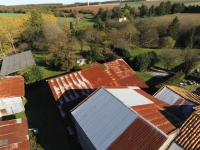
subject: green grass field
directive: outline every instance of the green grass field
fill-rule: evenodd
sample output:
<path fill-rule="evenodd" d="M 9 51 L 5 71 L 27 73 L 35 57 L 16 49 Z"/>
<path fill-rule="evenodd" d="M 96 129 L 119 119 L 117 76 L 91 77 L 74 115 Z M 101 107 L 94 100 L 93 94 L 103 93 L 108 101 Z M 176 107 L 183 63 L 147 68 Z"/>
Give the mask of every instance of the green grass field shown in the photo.
<path fill-rule="evenodd" d="M 0 13 L 0 16 L 7 17 L 15 18 L 16 17 L 21 17 L 25 16 L 25 14 L 21 14 L 9 13 Z"/>

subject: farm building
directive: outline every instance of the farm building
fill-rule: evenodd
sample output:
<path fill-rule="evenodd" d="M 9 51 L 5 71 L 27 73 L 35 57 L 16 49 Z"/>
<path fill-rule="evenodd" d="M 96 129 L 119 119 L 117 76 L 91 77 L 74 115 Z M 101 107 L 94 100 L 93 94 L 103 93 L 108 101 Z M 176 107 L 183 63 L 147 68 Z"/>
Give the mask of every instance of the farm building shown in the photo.
<path fill-rule="evenodd" d="M 63 117 L 66 117 L 66 113 L 70 115 L 69 111 L 85 98 L 90 95 L 93 91 L 97 89 L 101 86 L 117 86 L 115 87 L 124 86 L 137 86 L 141 88 L 148 88 L 148 87 L 136 74 L 126 62 L 122 59 L 119 59 L 114 61 L 106 63 L 102 65 L 98 65 L 87 69 L 82 70 L 72 73 L 64 75 L 54 78 L 47 80 L 61 113 Z"/>
<path fill-rule="evenodd" d="M 146 93 L 138 87 L 100 87 L 87 98 L 74 108 L 71 112 L 74 119 L 75 124 L 79 141 L 83 149 L 89 149 L 91 150 L 96 149 L 100 150 L 111 149 L 150 149 L 155 150 L 161 148 L 165 150 L 175 137 L 177 134 L 176 129 L 184 122 L 178 116 L 174 116 L 178 110 L 176 111 L 172 109 L 170 110 L 164 108 L 171 106 L 166 103 L 161 101 L 150 95 Z"/>
<path fill-rule="evenodd" d="M 2 78 L 0 81 L 0 117 L 10 115 L 24 111 L 24 100 L 23 96 L 25 95 L 24 84 L 24 78 L 21 76 L 9 76 Z"/>
<path fill-rule="evenodd" d="M 164 86 L 155 93 L 154 96 L 155 97 L 170 105 L 171 106 L 175 106 L 173 107 L 185 114 L 185 118 L 186 117 L 191 114 L 193 109 L 192 108 L 198 105 L 200 105 L 200 96 L 196 94 L 194 94 L 183 89 L 178 87 L 172 86 Z"/>
<path fill-rule="evenodd" d="M 179 131 L 178 130 L 179 134 L 178 135 L 170 146 L 169 149 L 170 150 L 199 150 L 200 148 L 200 106 L 196 106 L 198 107 L 194 107 L 194 111 L 195 110 L 192 114 L 184 123 L 181 127 Z"/>
<path fill-rule="evenodd" d="M 17 119 L 6 121 L 0 121 L 0 150 L 11 150 L 15 149 L 22 150 L 30 150 L 29 136 L 28 133 L 27 119 L 25 118 L 19 118 L 21 119 Z"/>

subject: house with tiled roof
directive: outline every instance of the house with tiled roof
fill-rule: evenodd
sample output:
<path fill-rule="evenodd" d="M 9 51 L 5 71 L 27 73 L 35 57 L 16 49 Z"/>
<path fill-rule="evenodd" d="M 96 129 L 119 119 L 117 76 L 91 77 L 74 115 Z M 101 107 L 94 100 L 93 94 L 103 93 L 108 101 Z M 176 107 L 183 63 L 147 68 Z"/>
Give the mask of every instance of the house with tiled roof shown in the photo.
<path fill-rule="evenodd" d="M 154 97 L 155 97 L 168 104 L 172 107 L 172 106 L 181 112 L 185 114 L 185 118 L 186 118 L 192 113 L 193 109 L 193 107 L 200 105 L 200 96 L 196 94 L 189 92 L 179 87 L 174 86 L 170 86 L 166 85 L 168 86 L 164 86 L 157 91 L 154 95 Z"/>
<path fill-rule="evenodd" d="M 5 121 L 0 121 L 0 150 L 14 150 L 12 149 L 21 150 L 29 150 L 31 149 L 30 146 L 28 131 L 27 119 L 25 118 L 19 118 L 21 119 L 17 119 Z"/>
<path fill-rule="evenodd" d="M 198 107 L 194 107 L 194 111 L 195 110 L 191 115 L 184 123 L 181 127 L 178 132 L 179 132 L 177 136 L 171 145 L 170 144 L 169 150 L 199 150 L 200 148 L 200 106 L 196 106 Z"/>
<path fill-rule="evenodd" d="M 85 69 L 53 78 L 47 80 L 56 102 L 63 118 L 70 115 L 69 111 L 93 92 L 93 91 L 97 89 L 101 86 L 117 86 L 115 87 L 124 86 L 137 86 L 141 88 L 148 88 L 147 84 L 141 80 L 138 76 L 131 68 L 123 59 L 120 59 L 113 61 L 103 64 L 98 65 Z"/>
<path fill-rule="evenodd" d="M 25 93 L 24 86 L 24 78 L 21 76 L 7 76 L 0 79 L 0 119 L 2 116 L 11 115 L 24 111 L 24 97 Z"/>
<path fill-rule="evenodd" d="M 170 105 L 155 98 L 137 87 L 101 87 L 95 91 L 88 97 L 73 109 L 72 109 L 71 113 L 74 119 L 75 124 L 79 141 L 83 149 L 96 149 L 100 150 L 111 149 L 149 149 L 156 150 L 162 147 L 167 147 L 168 143 L 170 143 L 177 134 L 176 129 L 184 122 L 177 115 L 175 110 L 169 110 L 165 108 L 170 107 Z"/>

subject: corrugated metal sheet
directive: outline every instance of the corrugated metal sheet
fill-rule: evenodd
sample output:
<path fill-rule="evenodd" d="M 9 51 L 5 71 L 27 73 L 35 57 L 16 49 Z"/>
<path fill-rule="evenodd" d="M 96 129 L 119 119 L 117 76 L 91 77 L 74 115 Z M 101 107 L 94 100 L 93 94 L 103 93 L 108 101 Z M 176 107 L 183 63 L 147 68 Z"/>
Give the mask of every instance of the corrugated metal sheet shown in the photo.
<path fill-rule="evenodd" d="M 172 144 L 169 148 L 169 150 L 185 150 L 185 149 L 181 147 L 177 144 L 176 143 L 172 143 Z"/>
<path fill-rule="evenodd" d="M 131 149 L 140 150 L 158 150 L 163 143 L 164 143 L 167 138 L 148 124 L 143 120 L 141 118 L 137 118 L 115 141 L 109 146 L 108 150 L 127 150 Z"/>
<path fill-rule="evenodd" d="M 10 77 L 6 77 L 0 80 L 0 98 L 18 97 L 21 97 L 25 95 L 24 84 L 24 78 L 21 76 L 8 76 Z"/>
<path fill-rule="evenodd" d="M 130 67 L 122 58 L 118 60 L 107 63 L 103 65 L 99 65 L 86 69 L 69 74 L 68 74 L 54 78 L 47 80 L 49 84 L 53 94 L 56 101 L 60 100 L 60 101 L 64 102 L 74 101 L 72 100 L 78 99 L 82 97 L 84 98 L 93 92 L 93 91 L 101 86 L 137 86 L 142 88 L 146 88 L 148 87 L 136 74 Z"/>
<path fill-rule="evenodd" d="M 123 133 L 126 129 L 138 116 L 132 111 L 113 96 L 106 90 L 102 87 L 101 89 L 86 101 L 79 106 L 79 107 L 72 111 L 72 114 L 75 119 L 90 140 L 92 142 L 96 149 L 100 150 L 100 149 L 104 150 L 109 147 L 110 144 L 114 141 L 115 141 L 117 137 Z"/>
<path fill-rule="evenodd" d="M 116 89 L 107 88 L 108 91 L 121 101 L 122 101 L 123 104 L 129 107 L 131 106 L 135 106 L 147 104 L 151 104 L 154 103 L 147 98 L 137 92 L 132 89 L 126 88 L 114 88 Z"/>
<path fill-rule="evenodd" d="M 97 149 L 136 149 L 157 149 L 163 144 L 167 137 L 166 133 L 176 128 L 158 111 L 158 109 L 153 104 L 145 104 L 151 100 L 147 101 L 144 97 L 141 102 L 134 103 L 130 103 L 125 99 L 117 94 L 119 93 L 123 94 L 128 92 L 128 97 L 134 97 L 129 99 L 131 101 L 138 98 L 139 93 L 129 88 L 114 88 L 116 89 L 110 88 L 105 89 L 101 87 L 92 94 L 89 98 L 85 99 L 82 103 L 72 110 L 72 114 L 78 124 L 78 128 L 77 131 L 83 147 L 91 147 L 92 144 Z M 139 109 L 132 109 L 126 105 L 130 106 L 130 104 L 137 105 L 142 106 L 147 107 L 153 105 L 148 111 L 153 112 L 147 117 L 144 115 L 140 115 Z M 128 104 L 125 105 L 124 101 L 127 101 Z M 132 91 L 133 95 L 129 93 Z M 134 107 L 136 108 L 137 106 L 130 107 L 132 108 Z M 154 110 L 157 110 L 156 114 Z M 152 118 L 157 118 L 153 120 Z"/>
<path fill-rule="evenodd" d="M 27 119 L 25 118 L 19 118 L 21 119 L 17 119 L 6 121 L 0 121 L 0 140 L 8 140 L 8 144 L 0 147 L 0 150 L 9 150 L 13 149 L 26 150 L 30 150 L 30 146 L 28 132 Z"/>
<path fill-rule="evenodd" d="M 130 107 L 133 109 L 146 119 L 149 121 L 161 130 L 167 134 L 175 129 L 181 125 L 184 120 L 183 121 L 184 114 L 172 107 L 168 104 L 148 94 L 142 90 L 141 89 L 139 90 L 135 89 L 135 91 L 136 91 L 147 98 L 153 102 L 155 102 L 152 104 L 137 106 Z"/>
<path fill-rule="evenodd" d="M 15 97 L 13 98 L 8 98 L 0 99 L 0 107 L 1 109 L 5 109 L 7 113 L 5 114 L 8 115 L 12 115 L 13 113 L 17 113 L 21 112 L 25 110 L 21 97 Z"/>
<path fill-rule="evenodd" d="M 200 148 L 200 114 L 194 112 L 186 121 L 181 127 L 180 129 L 180 133 L 176 139 L 175 140 L 175 141 L 178 145 L 184 149 L 189 150 L 199 150 Z"/>
<path fill-rule="evenodd" d="M 185 114 L 191 114 L 192 110 L 192 107 L 197 106 L 197 103 L 193 102 L 193 100 L 191 101 L 192 97 L 187 96 L 187 99 L 185 98 L 186 96 L 183 97 L 183 94 L 180 95 L 178 91 L 178 93 L 167 86 L 165 87 L 164 87 L 155 94 L 154 96 L 159 99 L 167 103 L 167 104 L 172 105 Z M 188 94 L 191 92 L 184 92 Z M 191 94 L 189 95 L 193 95 L 195 94 Z M 195 97 L 198 98 L 198 96 Z M 178 88 L 173 88 L 176 89 Z M 181 90 L 184 91 L 186 90 Z M 179 87 L 178 89 L 180 89 Z M 191 99 L 189 99 L 190 97 Z"/>

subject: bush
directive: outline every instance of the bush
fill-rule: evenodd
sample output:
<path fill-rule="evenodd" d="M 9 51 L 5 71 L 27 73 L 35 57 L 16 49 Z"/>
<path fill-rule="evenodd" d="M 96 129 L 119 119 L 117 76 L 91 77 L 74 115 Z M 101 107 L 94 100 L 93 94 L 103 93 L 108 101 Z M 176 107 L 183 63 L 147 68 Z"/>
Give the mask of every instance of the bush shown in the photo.
<path fill-rule="evenodd" d="M 156 88 L 158 88 L 158 89 L 165 85 L 172 85 L 177 86 L 181 80 L 182 81 L 185 77 L 185 73 L 181 72 L 176 73 L 173 77 L 172 77 L 166 81 L 162 83 L 157 85 Z"/>
<path fill-rule="evenodd" d="M 153 67 L 158 60 L 157 55 L 154 51 L 152 51 L 150 52 L 141 54 L 137 56 L 133 59 L 133 66 L 134 70 L 139 71 L 143 71 L 147 69 L 148 68 Z"/>

